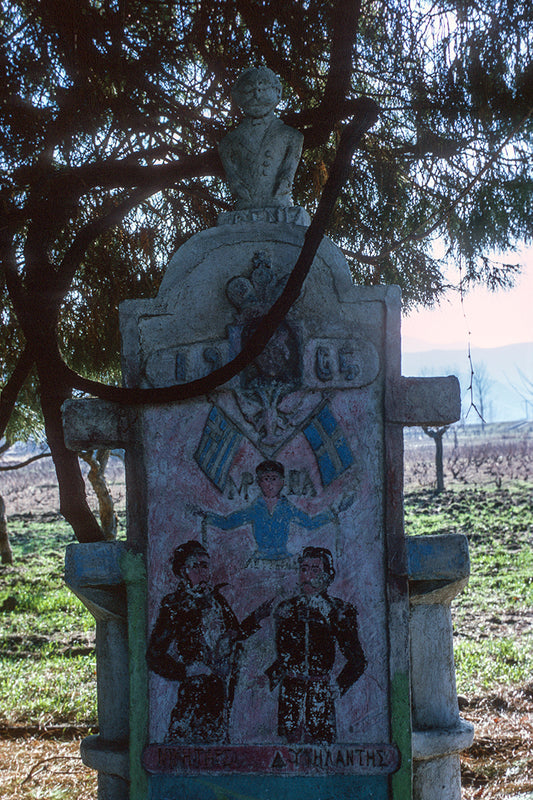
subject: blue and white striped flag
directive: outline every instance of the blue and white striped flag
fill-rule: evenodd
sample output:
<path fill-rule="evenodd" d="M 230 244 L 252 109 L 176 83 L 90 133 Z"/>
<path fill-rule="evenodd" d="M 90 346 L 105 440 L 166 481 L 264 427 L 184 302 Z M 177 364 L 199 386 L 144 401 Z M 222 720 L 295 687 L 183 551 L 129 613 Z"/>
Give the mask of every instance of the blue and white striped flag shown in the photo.
<path fill-rule="evenodd" d="M 195 460 L 206 475 L 222 492 L 236 451 L 242 439 L 242 435 L 216 406 L 212 406 L 205 425 L 200 443 L 194 455 Z"/>
<path fill-rule="evenodd" d="M 348 443 L 337 421 L 328 406 L 324 405 L 304 429 L 303 432 L 314 452 L 318 465 L 323 485 L 327 486 L 353 464 L 354 459 Z"/>

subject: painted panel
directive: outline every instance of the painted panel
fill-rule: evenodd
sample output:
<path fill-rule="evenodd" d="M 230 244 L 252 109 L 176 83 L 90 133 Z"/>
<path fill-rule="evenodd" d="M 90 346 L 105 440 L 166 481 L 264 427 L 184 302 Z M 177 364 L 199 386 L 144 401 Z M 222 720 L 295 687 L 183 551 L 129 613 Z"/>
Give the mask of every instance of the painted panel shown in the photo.
<path fill-rule="evenodd" d="M 390 743 L 386 605 L 382 505 L 382 428 L 376 412 L 377 386 L 322 396 L 277 448 L 275 461 L 249 441 L 246 426 L 226 411 L 235 399 L 217 395 L 216 403 L 192 403 L 183 408 L 179 418 L 169 409 L 149 410 L 145 419 L 145 435 L 151 446 L 147 453 L 150 538 L 148 555 L 149 603 L 148 611 L 150 684 L 149 740 L 154 746 L 145 757 L 145 765 L 154 771 L 187 772 L 183 747 L 200 746 L 224 745 L 238 764 L 244 760 L 252 771 L 268 774 L 280 746 L 351 744 L 362 752 L 383 754 Z M 391 756 L 374 759 L 383 772 L 390 772 L 396 762 Z M 313 774 L 313 762 L 301 756 L 298 773 Z M 365 772 L 366 767 L 356 759 L 349 772 Z"/>

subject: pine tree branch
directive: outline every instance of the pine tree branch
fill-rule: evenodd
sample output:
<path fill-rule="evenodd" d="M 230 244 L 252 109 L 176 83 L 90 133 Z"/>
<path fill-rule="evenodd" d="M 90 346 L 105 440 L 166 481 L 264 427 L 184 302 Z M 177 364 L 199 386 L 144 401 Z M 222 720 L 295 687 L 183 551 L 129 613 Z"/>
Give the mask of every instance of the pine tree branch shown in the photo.
<path fill-rule="evenodd" d="M 19 394 L 32 368 L 34 360 L 30 350 L 27 346 L 20 356 L 14 369 L 11 375 L 5 384 L 0 394 L 0 438 L 4 436 L 8 424 L 14 409 Z"/>
<path fill-rule="evenodd" d="M 362 137 L 378 118 L 378 107 L 371 101 L 367 101 L 365 113 L 344 128 L 335 159 L 315 214 L 306 233 L 302 249 L 281 295 L 264 317 L 239 354 L 228 363 L 204 377 L 185 384 L 155 389 L 129 389 L 110 386 L 84 378 L 68 367 L 58 357 L 53 369 L 62 375 L 63 380 L 74 387 L 111 401 L 130 404 L 166 403 L 185 400 L 208 393 L 229 380 L 240 372 L 260 354 L 298 297 L 324 234 L 325 229 L 341 188 L 347 178 L 354 151 Z"/>
<path fill-rule="evenodd" d="M 138 190 L 133 193 L 109 212 L 87 223 L 77 234 L 64 256 L 52 280 L 50 288 L 55 297 L 55 302 L 58 308 L 69 289 L 75 274 L 89 246 L 101 235 L 111 228 L 119 224 L 126 215 L 130 211 L 153 193 L 151 190 Z"/>

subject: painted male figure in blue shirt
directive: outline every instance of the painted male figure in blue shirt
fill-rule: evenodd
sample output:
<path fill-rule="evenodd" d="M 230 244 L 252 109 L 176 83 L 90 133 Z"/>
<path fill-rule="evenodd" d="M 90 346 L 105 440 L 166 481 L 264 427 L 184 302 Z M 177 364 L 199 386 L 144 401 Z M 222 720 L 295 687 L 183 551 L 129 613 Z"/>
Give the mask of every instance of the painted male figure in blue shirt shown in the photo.
<path fill-rule="evenodd" d="M 281 493 L 284 483 L 284 466 L 278 461 L 263 461 L 256 468 L 257 482 L 261 491 L 261 496 L 249 506 L 225 516 L 210 513 L 206 514 L 206 522 L 222 530 L 231 530 L 250 523 L 257 546 L 256 559 L 281 560 L 290 556 L 287 546 L 291 522 L 309 530 L 314 530 L 334 520 L 333 512 L 327 510 L 312 517 L 288 501 Z"/>

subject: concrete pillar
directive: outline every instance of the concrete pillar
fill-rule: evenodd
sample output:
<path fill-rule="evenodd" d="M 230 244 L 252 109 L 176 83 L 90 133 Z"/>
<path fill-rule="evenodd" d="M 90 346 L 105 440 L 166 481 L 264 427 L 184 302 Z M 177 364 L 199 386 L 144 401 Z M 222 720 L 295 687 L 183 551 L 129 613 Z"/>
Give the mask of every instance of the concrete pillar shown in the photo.
<path fill-rule="evenodd" d="M 461 800 L 460 761 L 459 753 L 473 743 L 474 727 L 460 718 L 457 697 L 453 651 L 453 634 L 450 602 L 467 584 L 469 573 L 468 543 L 465 536 L 457 534 L 411 537 L 407 542 L 410 600 L 410 634 L 413 772 L 413 800 Z"/>
<path fill-rule="evenodd" d="M 129 800 L 129 667 L 125 591 L 119 561 L 124 546 L 114 541 L 92 544 L 74 544 L 67 548 L 65 566 L 65 581 L 95 617 L 96 623 L 97 695 L 99 735 L 86 737 L 81 744 L 81 758 L 86 765 L 98 771 L 98 800 Z"/>

